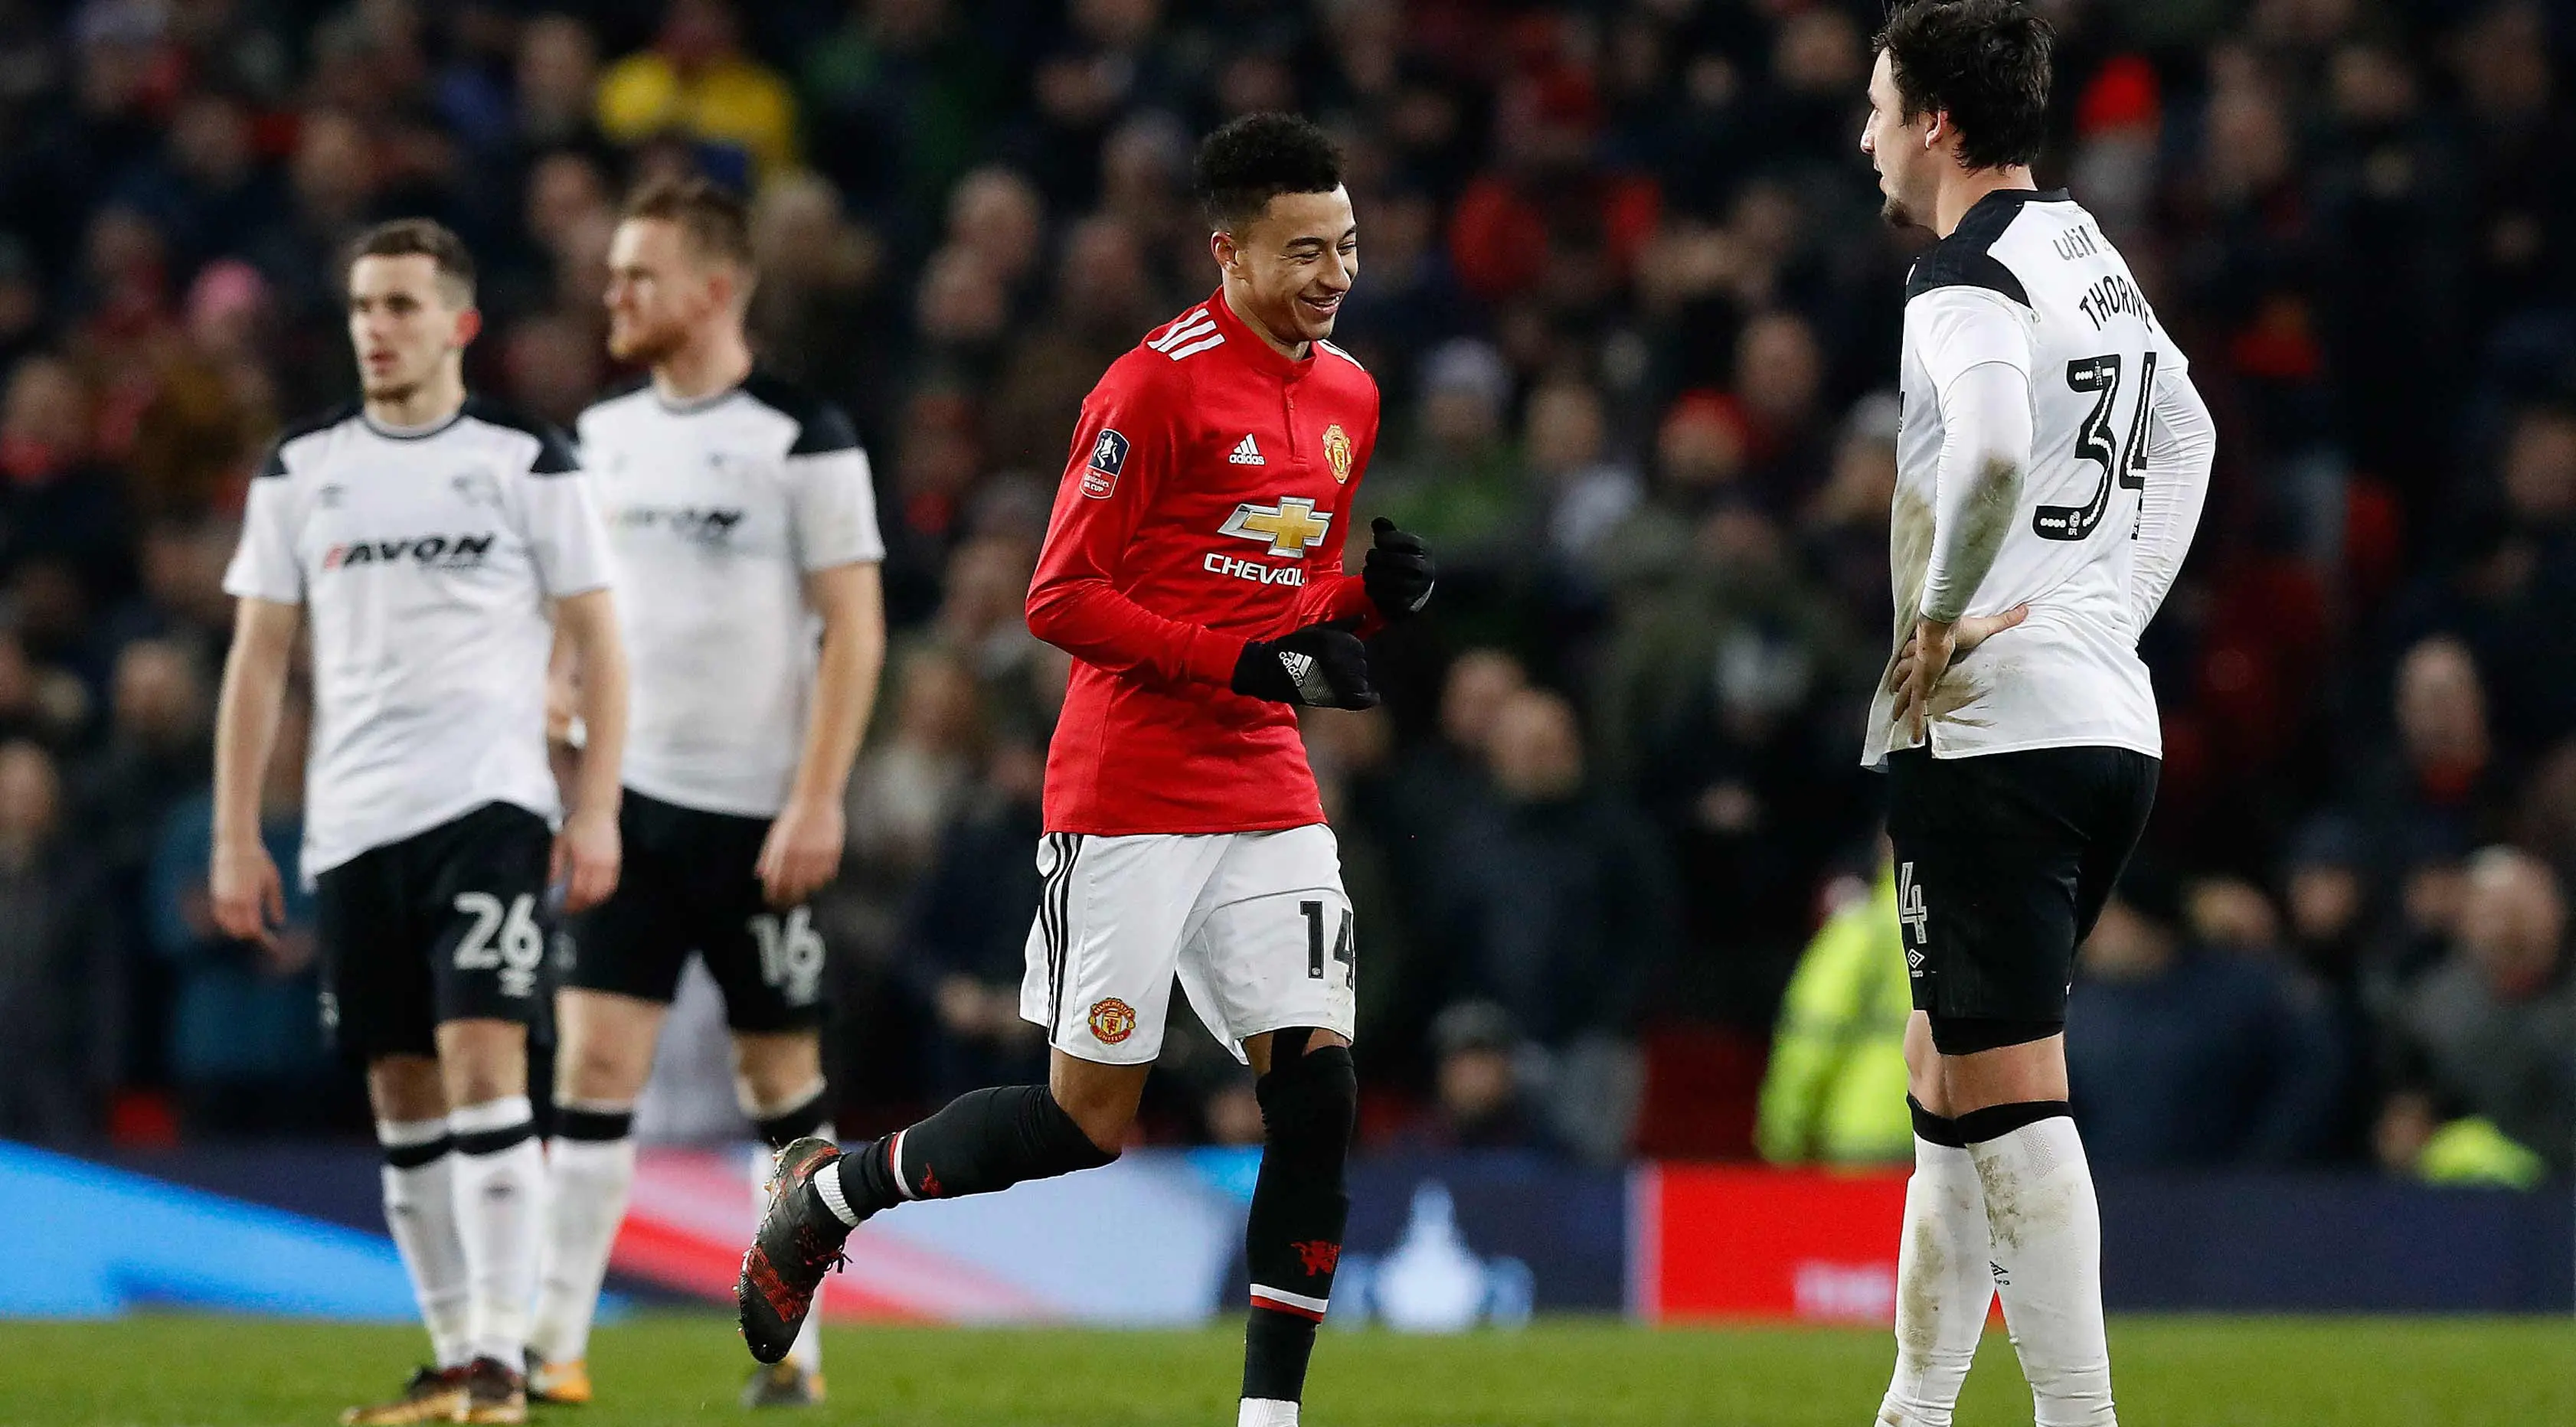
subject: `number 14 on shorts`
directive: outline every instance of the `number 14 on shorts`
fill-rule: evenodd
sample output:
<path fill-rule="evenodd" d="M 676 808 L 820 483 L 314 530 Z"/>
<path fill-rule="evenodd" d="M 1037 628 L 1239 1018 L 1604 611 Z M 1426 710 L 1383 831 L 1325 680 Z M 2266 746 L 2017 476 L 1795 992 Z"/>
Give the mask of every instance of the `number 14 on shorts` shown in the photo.
<path fill-rule="evenodd" d="M 1327 903 L 1315 900 L 1304 900 L 1298 904 L 1307 924 L 1308 940 L 1308 974 L 1311 979 L 1323 979 L 1326 975 L 1326 939 L 1325 926 Z M 1345 986 L 1355 983 L 1355 948 L 1353 915 L 1347 908 L 1341 908 L 1338 929 L 1331 943 L 1330 958 L 1341 967 Z"/>

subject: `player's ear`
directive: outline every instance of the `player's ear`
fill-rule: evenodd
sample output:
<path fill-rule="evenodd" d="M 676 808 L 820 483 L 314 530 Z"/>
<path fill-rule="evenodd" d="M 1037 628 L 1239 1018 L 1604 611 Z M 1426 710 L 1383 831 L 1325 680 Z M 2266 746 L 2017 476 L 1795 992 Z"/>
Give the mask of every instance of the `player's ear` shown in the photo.
<path fill-rule="evenodd" d="M 1240 255 L 1240 249 L 1233 236 L 1228 230 L 1218 229 L 1210 233 L 1210 251 L 1220 268 L 1230 272 L 1236 267 Z"/>
<path fill-rule="evenodd" d="M 482 332 L 484 318 L 477 307 L 467 307 L 456 314 L 455 343 L 460 348 L 471 344 Z"/>

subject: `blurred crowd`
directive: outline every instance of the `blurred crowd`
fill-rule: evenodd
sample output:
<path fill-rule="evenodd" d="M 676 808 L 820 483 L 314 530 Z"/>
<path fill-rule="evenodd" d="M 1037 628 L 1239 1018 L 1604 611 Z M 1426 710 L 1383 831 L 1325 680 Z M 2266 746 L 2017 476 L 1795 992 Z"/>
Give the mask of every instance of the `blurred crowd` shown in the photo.
<path fill-rule="evenodd" d="M 618 377 L 601 352 L 603 261 L 620 193 L 646 175 L 702 171 L 753 195 L 763 360 L 848 406 L 876 459 L 895 645 L 886 698 L 852 789 L 846 874 L 817 910 L 836 951 L 833 1055 L 850 1130 L 1043 1063 L 1014 999 L 1036 885 L 1041 758 L 1065 663 L 1026 633 L 1020 605 L 1078 401 L 1111 358 L 1214 283 L 1186 180 L 1193 137 L 1231 114 L 1293 107 L 1347 145 L 1364 264 L 1337 334 L 1385 388 L 1385 432 L 1358 504 L 1423 533 L 1443 561 L 1437 615 L 1378 642 L 1388 707 L 1308 725 L 1356 906 L 1369 1142 L 1805 1159 L 1903 1155 L 1827 1107 L 1885 1101 L 1892 953 L 1817 961 L 1878 934 L 1878 788 L 1855 754 L 1890 623 L 1886 546 L 1902 274 L 1924 235 L 1887 230 L 1857 141 L 1876 5 L 1825 0 L 759 0 L 85 0 L 0 0 L 0 1060 L 0 1134 L 52 1139 L 335 1130 L 362 1113 L 314 1029 L 305 907 L 273 948 L 223 942 L 204 913 L 211 692 L 230 622 L 219 584 L 245 479 L 280 420 L 347 395 L 336 252 L 371 220 L 428 213 L 465 233 L 485 269 L 475 385 L 561 423 Z M 2073 1008 L 2075 1097 L 2102 1163 L 2343 1163 L 2521 1181 L 2571 1169 L 2576 1054 L 2565 892 L 2576 862 L 2576 81 L 2570 7 L 2517 0 L 2046 0 L 2061 37 L 2055 128 L 2042 182 L 2070 184 L 2131 261 L 2221 421 L 2212 505 L 2181 586 L 2145 642 L 2166 719 L 2163 795 L 2137 874 L 2084 953 Z M 1177 1041 L 1146 1118 L 1158 1138 L 1257 1139 L 1249 1083 L 1216 1046 Z M 293 727 L 266 802 L 281 862 L 296 838 Z"/>

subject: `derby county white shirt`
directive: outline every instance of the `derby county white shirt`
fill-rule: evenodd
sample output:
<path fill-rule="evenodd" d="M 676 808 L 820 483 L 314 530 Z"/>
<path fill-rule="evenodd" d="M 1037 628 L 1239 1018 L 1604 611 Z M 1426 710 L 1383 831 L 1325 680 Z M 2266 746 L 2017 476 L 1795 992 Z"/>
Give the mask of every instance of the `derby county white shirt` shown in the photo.
<path fill-rule="evenodd" d="M 1958 490 L 1944 509 L 1943 452 L 1976 416 L 1972 392 L 2003 390 L 2017 422 L 2025 391 L 2030 439 L 2017 504 L 2003 523 L 1991 565 L 1965 601 L 1964 615 L 1992 615 L 2028 603 L 2028 618 L 1955 663 L 1932 697 L 1926 730 L 1935 758 L 2062 746 L 2111 745 L 2160 757 L 2160 729 L 2153 692 L 2135 646 L 2186 552 L 2204 497 L 2215 437 L 2177 349 L 2091 215 L 2062 192 L 2005 191 L 1982 198 L 1946 238 L 1921 255 L 1909 276 L 1904 320 L 1897 486 L 1890 525 L 1896 649 L 1913 633 L 1934 551 L 1936 513 L 1958 515 Z M 1884 680 L 1870 712 L 1863 762 L 1873 764 L 1915 740 L 1894 721 Z"/>
<path fill-rule="evenodd" d="M 620 577 L 618 607 L 631 669 L 629 733 L 623 775 L 626 786 L 649 797 L 704 811 L 769 818 L 784 805 L 803 747 L 822 622 L 804 598 L 807 573 L 883 557 L 870 466 L 845 414 L 788 384 L 757 371 L 740 386 L 686 406 L 667 402 L 649 386 L 591 406 L 577 422 L 583 462 L 597 481 Z"/>
<path fill-rule="evenodd" d="M 353 406 L 287 430 L 250 490 L 240 544 L 224 580 L 229 594 L 306 607 L 317 699 L 308 764 L 302 873 L 307 880 L 361 853 L 437 826 L 490 801 L 510 802 L 552 819 L 561 813 L 545 746 L 545 684 L 552 634 L 549 601 L 607 586 L 606 542 L 587 482 L 559 433 L 475 398 L 447 421 L 412 432 L 376 427 Z"/>

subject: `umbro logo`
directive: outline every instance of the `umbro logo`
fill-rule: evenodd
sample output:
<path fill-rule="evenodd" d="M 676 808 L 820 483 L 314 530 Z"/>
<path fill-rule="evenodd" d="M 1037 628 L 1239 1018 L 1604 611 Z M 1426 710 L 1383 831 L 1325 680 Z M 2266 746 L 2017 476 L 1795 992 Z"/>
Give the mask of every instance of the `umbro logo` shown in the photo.
<path fill-rule="evenodd" d="M 1258 449 L 1253 435 L 1247 434 L 1232 451 L 1229 457 L 1230 464 L 1256 466 L 1266 465 L 1266 460 Z"/>

